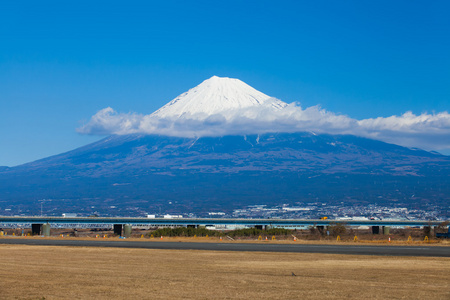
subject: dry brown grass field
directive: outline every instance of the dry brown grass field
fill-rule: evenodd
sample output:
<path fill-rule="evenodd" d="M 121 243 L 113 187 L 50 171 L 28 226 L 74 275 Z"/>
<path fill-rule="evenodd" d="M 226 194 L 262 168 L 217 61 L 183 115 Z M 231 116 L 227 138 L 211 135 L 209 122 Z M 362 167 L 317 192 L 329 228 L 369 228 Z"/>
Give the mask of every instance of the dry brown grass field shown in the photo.
<path fill-rule="evenodd" d="M 417 299 L 450 299 L 450 258 L 423 258 L 284 253 L 196 251 L 71 247 L 0 245 L 0 299 L 228 299 Z"/>

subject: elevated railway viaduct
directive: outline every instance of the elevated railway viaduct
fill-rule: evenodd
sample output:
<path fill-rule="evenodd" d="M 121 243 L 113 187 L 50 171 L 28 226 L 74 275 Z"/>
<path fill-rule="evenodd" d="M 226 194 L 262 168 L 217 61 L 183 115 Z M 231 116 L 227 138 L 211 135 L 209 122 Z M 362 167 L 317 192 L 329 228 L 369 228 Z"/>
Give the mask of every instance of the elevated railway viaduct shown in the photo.
<path fill-rule="evenodd" d="M 31 228 L 33 234 L 50 235 L 50 227 L 75 227 L 84 225 L 92 227 L 110 225 L 114 228 L 114 233 L 119 235 L 130 236 L 132 226 L 136 226 L 140 225 L 157 227 L 162 226 L 183 226 L 187 227 L 212 226 L 234 227 L 238 226 L 255 227 L 260 229 L 273 227 L 292 228 L 308 226 L 312 226 L 322 230 L 329 226 L 339 224 L 347 226 L 368 226 L 372 228 L 372 233 L 376 234 L 383 233 L 389 233 L 389 228 L 393 226 L 398 227 L 431 227 L 441 225 L 443 221 L 413 220 L 349 220 L 317 219 L 256 219 L 244 218 L 240 219 L 232 218 L 138 218 L 112 217 L 62 217 L 40 216 L 0 216 L 0 226 L 9 226 L 13 225 Z"/>

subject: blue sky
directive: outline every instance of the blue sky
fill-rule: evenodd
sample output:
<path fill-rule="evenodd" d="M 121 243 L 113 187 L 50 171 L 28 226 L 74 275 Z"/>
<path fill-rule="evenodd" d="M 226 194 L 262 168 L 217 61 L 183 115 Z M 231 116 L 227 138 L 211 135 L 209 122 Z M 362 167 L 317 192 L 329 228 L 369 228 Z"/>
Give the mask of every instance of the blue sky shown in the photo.
<path fill-rule="evenodd" d="M 0 3 L 0 165 L 12 166 L 70 150 L 102 138 L 97 136 L 79 134 L 75 131 L 98 111 L 109 106 L 122 113 L 135 112 L 148 115 L 177 96 L 214 75 L 238 78 L 264 93 L 287 102 L 299 101 L 303 108 L 319 104 L 326 110 L 358 119 L 387 117 L 411 111 L 416 114 L 450 111 L 450 4 L 446 1 L 379 1 L 375 2 L 353 1 L 211 1 L 131 1 L 127 2 L 101 1 L 9 1 Z"/>

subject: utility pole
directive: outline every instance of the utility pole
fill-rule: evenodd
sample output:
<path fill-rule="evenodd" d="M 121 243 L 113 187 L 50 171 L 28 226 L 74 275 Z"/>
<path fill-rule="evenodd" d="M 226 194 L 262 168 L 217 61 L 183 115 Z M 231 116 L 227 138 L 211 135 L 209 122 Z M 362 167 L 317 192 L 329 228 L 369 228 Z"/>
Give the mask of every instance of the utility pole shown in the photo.
<path fill-rule="evenodd" d="M 42 218 L 43 214 L 43 204 L 46 200 L 47 199 L 43 199 L 39 200 L 39 201 L 41 205 L 41 214 L 40 214 Z"/>

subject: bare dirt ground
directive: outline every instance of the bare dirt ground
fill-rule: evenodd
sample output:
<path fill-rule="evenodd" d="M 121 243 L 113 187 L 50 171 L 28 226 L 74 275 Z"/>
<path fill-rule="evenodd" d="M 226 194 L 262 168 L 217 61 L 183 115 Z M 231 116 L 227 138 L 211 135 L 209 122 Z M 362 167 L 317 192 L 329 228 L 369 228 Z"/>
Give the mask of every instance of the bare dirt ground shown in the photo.
<path fill-rule="evenodd" d="M 60 247 L 9 245 L 0 245 L 0 299 L 227 299 L 431 299 L 450 299 L 450 258 L 383 257 L 339 255 L 280 253 L 157 250 L 137 249 Z"/>

